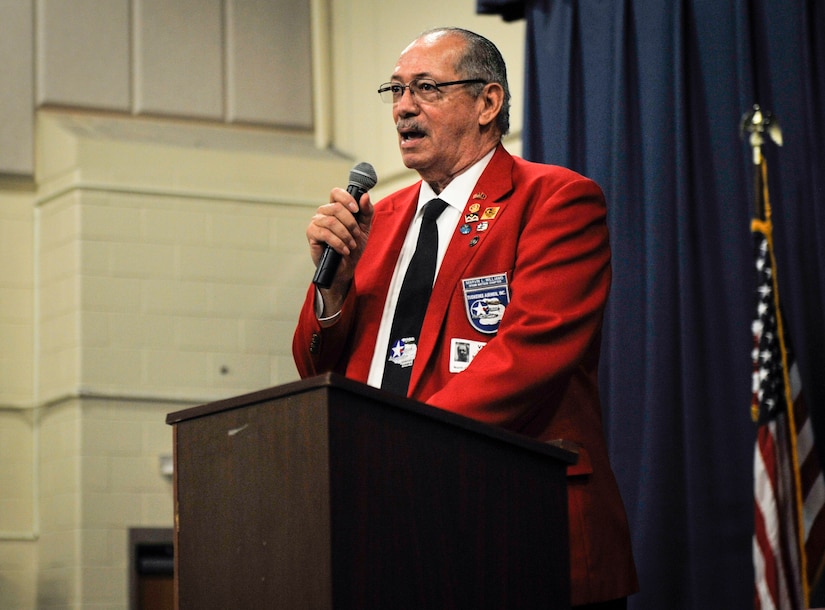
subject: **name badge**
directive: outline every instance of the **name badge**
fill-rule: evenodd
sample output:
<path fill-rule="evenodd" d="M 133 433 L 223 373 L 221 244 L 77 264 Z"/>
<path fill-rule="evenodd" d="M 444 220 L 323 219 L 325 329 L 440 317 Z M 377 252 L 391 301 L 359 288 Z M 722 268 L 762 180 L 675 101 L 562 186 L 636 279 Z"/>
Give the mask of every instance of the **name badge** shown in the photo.
<path fill-rule="evenodd" d="M 494 334 L 498 331 L 499 325 L 510 299 L 509 288 L 506 273 L 492 275 L 462 280 L 466 312 L 471 326 L 478 331 L 487 334 Z"/>
<path fill-rule="evenodd" d="M 486 344 L 485 342 L 480 342 L 472 340 L 459 338 L 453 338 L 451 341 L 451 353 L 449 371 L 452 373 L 457 373 L 466 369 L 478 353 Z"/>

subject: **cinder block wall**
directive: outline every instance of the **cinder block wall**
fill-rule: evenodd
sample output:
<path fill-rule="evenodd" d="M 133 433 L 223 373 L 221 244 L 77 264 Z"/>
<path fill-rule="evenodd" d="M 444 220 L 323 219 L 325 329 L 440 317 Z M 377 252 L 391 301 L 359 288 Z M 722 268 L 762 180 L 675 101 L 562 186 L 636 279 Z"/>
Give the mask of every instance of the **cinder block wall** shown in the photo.
<path fill-rule="evenodd" d="M 32 191 L 13 188 L 0 191 L 0 397 L 0 512 L 0 608 L 33 608 L 37 562 L 37 548 L 35 540 L 36 481 L 34 469 L 36 445 L 33 435 L 35 412 L 32 408 L 34 355 L 33 348 L 33 236 Z"/>
<path fill-rule="evenodd" d="M 455 24 L 481 31 L 499 44 L 508 62 L 514 103 L 509 151 L 519 154 L 523 25 L 474 15 L 474 1 L 422 0 L 413 19 L 397 20 L 407 7 L 388 0 L 360 0 L 343 4 L 312 1 L 312 94 L 277 77 L 278 108 L 266 104 L 273 94 L 238 80 L 238 65 L 306 74 L 307 56 L 287 65 L 257 51 L 239 64 L 231 41 L 264 41 L 293 13 L 270 3 L 254 3 L 269 16 L 264 23 L 245 11 L 253 4 L 234 0 L 212 1 L 200 20 L 227 22 L 226 33 L 252 26 L 254 36 L 219 38 L 227 57 L 209 77 L 226 84 L 223 114 L 212 122 L 187 106 L 176 119 L 140 116 L 146 108 L 135 100 L 119 106 L 107 97 L 121 90 L 137 94 L 132 53 L 111 53 L 110 36 L 144 40 L 141 25 L 157 25 L 167 48 L 178 39 L 169 35 L 168 19 L 131 21 L 128 15 L 172 10 L 167 2 L 84 0 L 79 11 L 60 0 L 25 0 L 0 5 L 2 73 L 11 86 L 0 91 L 0 105 L 12 119 L 0 124 L 0 438 L 0 608 L 5 610 L 127 608 L 127 528 L 172 526 L 171 482 L 159 472 L 159 457 L 171 453 L 171 430 L 164 422 L 167 412 L 296 379 L 289 344 L 297 311 L 312 274 L 304 237 L 306 222 L 333 185 L 341 185 L 354 161 L 372 161 L 379 174 L 376 199 L 415 178 L 400 163 L 389 106 L 380 103 L 374 89 L 388 78 L 401 46 L 432 25 Z M 312 99 L 312 128 L 279 130 L 270 125 L 227 126 L 220 121 L 251 120 L 238 114 L 241 93 L 281 111 L 299 99 Z M 166 82 L 169 103 L 183 99 L 182 83 L 197 88 L 198 80 L 173 78 Z M 123 69 L 74 77 L 99 59 Z M 156 65 L 187 69 L 180 59 L 162 56 Z M 307 116 L 288 113 L 286 124 L 307 122 Z M 195 0 L 176 0 L 178 7 L 204 8 Z M 188 27 L 191 10 L 175 13 Z M 232 79 L 220 76 L 232 64 Z"/>
<path fill-rule="evenodd" d="M 160 473 L 160 457 L 171 454 L 171 428 L 165 424 L 165 414 L 192 405 L 252 391 L 297 379 L 288 340 L 312 273 L 304 233 L 310 215 L 351 167 L 351 160 L 318 149 L 300 136 L 271 134 L 268 139 L 229 127 L 220 127 L 235 147 L 198 149 L 188 125 L 160 120 L 139 119 L 138 133 L 164 132 L 163 138 L 134 138 L 136 120 L 43 112 L 38 118 L 38 188 L 6 197 L 0 213 L 4 249 L 24 267 L 7 274 L 0 283 L 2 336 L 23 348 L 17 352 L 0 350 L 8 395 L 18 386 L 21 405 L 0 410 L 0 473 L 5 491 L 0 501 L 0 608 L 124 608 L 127 600 L 128 527 L 171 527 L 173 515 L 171 480 Z"/>
<path fill-rule="evenodd" d="M 38 115 L 38 162 L 36 183 L 0 190 L 0 608 L 126 608 L 129 526 L 171 527 L 173 519 L 171 481 L 160 473 L 159 458 L 171 454 L 171 429 L 164 423 L 167 412 L 281 383 L 297 378 L 288 341 L 312 271 L 303 233 L 310 214 L 351 166 L 351 159 L 316 149 L 309 136 L 255 132 L 244 128 L 196 126 L 172 121 L 42 112 Z M 221 143 L 202 146 L 209 133 Z"/>

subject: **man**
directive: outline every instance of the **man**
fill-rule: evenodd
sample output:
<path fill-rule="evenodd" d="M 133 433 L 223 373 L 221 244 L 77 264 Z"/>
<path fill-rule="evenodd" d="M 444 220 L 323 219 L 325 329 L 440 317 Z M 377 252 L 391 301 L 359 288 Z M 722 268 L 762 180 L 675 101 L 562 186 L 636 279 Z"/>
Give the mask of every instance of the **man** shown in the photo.
<path fill-rule="evenodd" d="M 422 180 L 391 195 L 373 206 L 367 193 L 358 203 L 344 189 L 332 189 L 330 203 L 319 208 L 306 232 L 316 266 L 327 243 L 343 257 L 330 288 L 309 290 L 294 337 L 293 354 L 302 377 L 333 370 L 380 388 L 400 373 L 407 374 L 398 391 L 420 401 L 542 440 L 564 439 L 579 444 L 579 462 L 568 470 L 572 602 L 575 607 L 626 608 L 626 597 L 638 589 L 626 517 L 608 458 L 602 428 L 597 379 L 601 323 L 610 283 L 610 256 L 603 195 L 595 183 L 564 168 L 530 163 L 507 154 L 500 141 L 509 128 L 509 94 L 503 58 L 491 42 L 467 30 L 441 28 L 423 33 L 402 52 L 390 80 L 378 90 L 391 105 L 403 162 L 418 172 Z M 447 203 L 437 220 L 437 272 L 430 297 L 417 300 L 424 319 L 419 330 L 395 331 L 396 308 L 408 312 L 403 285 L 422 225 L 424 204 L 437 197 Z"/>

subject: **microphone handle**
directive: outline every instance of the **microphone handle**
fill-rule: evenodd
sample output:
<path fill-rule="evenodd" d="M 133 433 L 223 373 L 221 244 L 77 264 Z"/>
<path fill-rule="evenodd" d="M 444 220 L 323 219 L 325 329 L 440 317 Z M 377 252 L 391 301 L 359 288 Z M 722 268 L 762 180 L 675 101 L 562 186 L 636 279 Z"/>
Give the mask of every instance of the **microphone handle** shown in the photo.
<path fill-rule="evenodd" d="M 313 283 L 319 288 L 328 288 L 331 286 L 341 260 L 342 256 L 327 244 L 315 272 L 313 279 Z M 347 188 L 347 192 L 352 195 L 356 202 L 360 205 L 360 199 L 367 191 L 363 190 L 360 186 L 350 183 Z M 354 214 L 357 220 L 358 214 Z"/>

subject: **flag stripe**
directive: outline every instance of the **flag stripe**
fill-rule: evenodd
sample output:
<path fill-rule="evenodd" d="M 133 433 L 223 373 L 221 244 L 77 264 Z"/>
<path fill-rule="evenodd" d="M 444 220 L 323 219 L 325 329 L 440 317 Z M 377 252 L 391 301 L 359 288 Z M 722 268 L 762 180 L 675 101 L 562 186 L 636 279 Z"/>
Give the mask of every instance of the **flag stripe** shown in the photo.
<path fill-rule="evenodd" d="M 761 594 L 759 606 L 766 608 L 792 609 L 800 607 L 801 591 L 795 583 L 795 575 L 799 573 L 799 558 L 797 546 L 786 543 L 795 539 L 794 517 L 786 512 L 788 504 L 784 500 L 791 491 L 785 479 L 780 476 L 783 463 L 788 460 L 782 449 L 781 430 L 776 421 L 770 421 L 759 429 L 757 446 L 755 454 L 755 477 L 756 523 L 755 542 L 759 555 L 754 558 L 755 567 L 759 562 L 764 565 L 762 573 L 757 573 L 757 592 Z"/>
<path fill-rule="evenodd" d="M 754 493 L 755 511 L 753 545 L 755 609 L 795 610 L 808 606 L 809 592 L 823 568 L 825 553 L 825 485 L 799 372 L 785 333 L 778 295 L 771 235 L 770 209 L 765 186 L 764 193 L 765 219 L 755 219 L 752 224 L 755 248 L 755 261 L 758 278 L 756 312 L 751 328 L 753 334 L 752 415 L 758 424 L 754 461 Z M 766 178 L 765 162 L 762 157 L 761 168 L 764 186 Z"/>
<path fill-rule="evenodd" d="M 777 511 L 772 481 L 775 462 L 773 458 L 774 447 L 772 435 L 763 427 L 759 432 L 759 440 L 755 451 L 754 468 L 756 506 L 755 511 L 754 561 L 757 568 L 756 593 L 760 608 L 772 608 L 778 595 L 777 586 L 779 581 L 777 574 L 780 570 L 778 549 L 779 545 L 776 520 L 771 518 Z"/>

